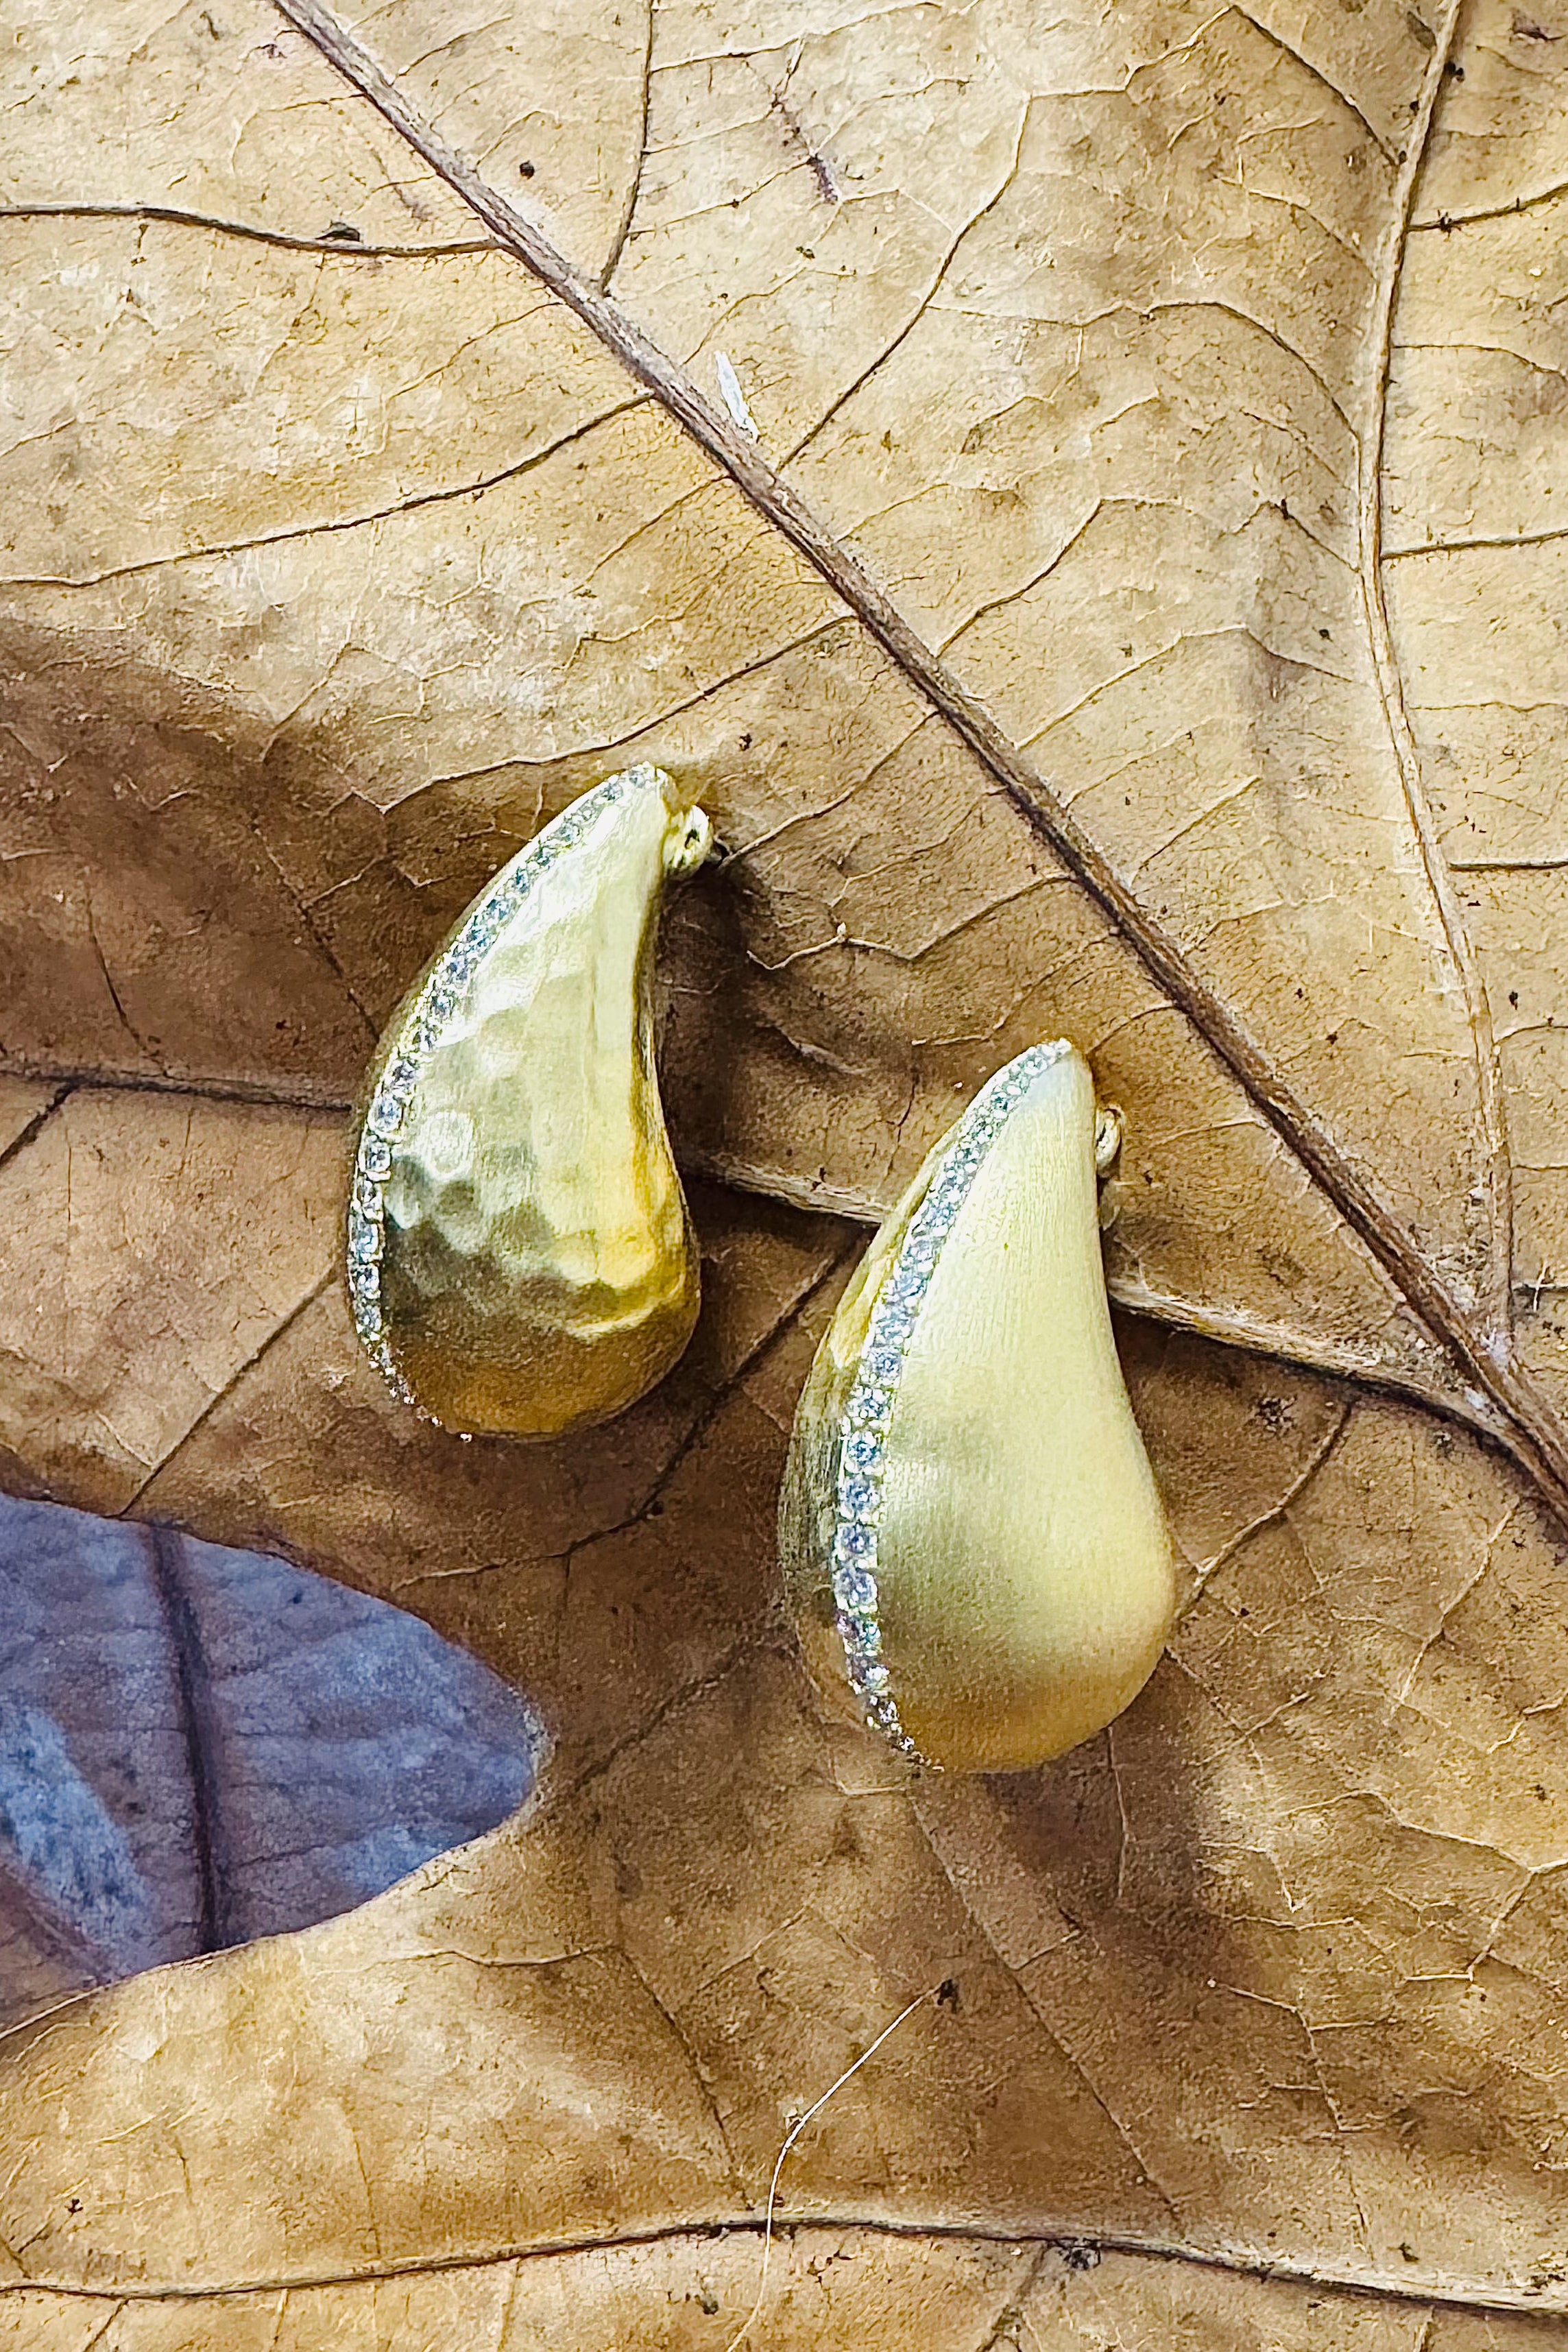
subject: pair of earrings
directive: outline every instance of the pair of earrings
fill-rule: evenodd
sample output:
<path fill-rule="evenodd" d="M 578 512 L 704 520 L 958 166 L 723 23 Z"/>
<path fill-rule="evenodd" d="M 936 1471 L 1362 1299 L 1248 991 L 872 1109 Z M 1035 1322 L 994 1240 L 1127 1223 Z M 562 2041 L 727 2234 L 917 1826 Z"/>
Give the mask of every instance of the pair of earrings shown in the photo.
<path fill-rule="evenodd" d="M 1059 1754 L 1108 1723 L 1141 1688 L 1162 1649 L 1176 1601 L 1170 1538 L 1114 1352 L 1100 1256 L 1097 1186 L 1120 1134 L 1077 1050 L 1063 1040 L 1030 1048 L 991 1080 L 933 1150 L 872 1243 L 818 1352 L 796 1416 L 780 1501 L 780 1554 L 804 1654 L 821 1691 L 911 1759 L 952 1769 L 1019 1769 Z M 472 904 L 392 1018 L 371 1071 L 347 1223 L 348 1285 L 360 1337 L 397 1396 L 450 1430 L 541 1438 L 614 1417 L 668 1373 L 690 1339 L 699 1303 L 698 1251 L 664 1127 L 654 1065 L 652 963 L 664 882 L 700 866 L 712 845 L 709 820 L 664 772 L 643 765 L 600 782 L 545 827 Z"/>

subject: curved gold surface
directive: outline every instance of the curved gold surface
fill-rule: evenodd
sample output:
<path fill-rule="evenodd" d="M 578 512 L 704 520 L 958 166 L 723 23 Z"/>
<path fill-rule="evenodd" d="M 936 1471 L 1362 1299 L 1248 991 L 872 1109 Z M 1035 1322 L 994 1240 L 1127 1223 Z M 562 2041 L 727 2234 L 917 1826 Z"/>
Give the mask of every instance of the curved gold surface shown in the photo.
<path fill-rule="evenodd" d="M 350 1208 L 350 1253 L 361 1331 L 388 1374 L 430 1416 L 455 1431 L 546 1437 L 620 1413 L 668 1372 L 685 1347 L 699 1308 L 698 1254 L 664 1128 L 654 1065 L 650 971 L 665 877 L 698 865 L 710 845 L 707 820 L 664 773 L 643 768 L 597 787 L 563 813 L 464 916 L 390 1026 L 372 1073 L 355 1189 L 377 1227 L 379 1290 L 353 1274 L 355 1250 L 373 1247 Z"/>
<path fill-rule="evenodd" d="M 1114 1150 L 1114 1129 L 1098 1110 L 1083 1058 L 1063 1045 L 1025 1087 L 973 1168 L 912 1322 L 882 1440 L 874 1565 L 880 1650 L 899 1732 L 928 1760 L 952 1769 L 1019 1769 L 1060 1754 L 1110 1722 L 1136 1694 L 1158 1658 L 1175 1608 L 1170 1537 L 1116 1358 L 1100 1256 L 1096 1159 Z M 883 1294 L 928 1192 L 952 1163 L 953 1135 L 937 1146 L 874 1241 L 820 1349 L 798 1413 L 780 1508 L 781 1551 L 808 1661 L 825 1692 L 857 1715 L 832 1581 L 846 1418 Z"/>

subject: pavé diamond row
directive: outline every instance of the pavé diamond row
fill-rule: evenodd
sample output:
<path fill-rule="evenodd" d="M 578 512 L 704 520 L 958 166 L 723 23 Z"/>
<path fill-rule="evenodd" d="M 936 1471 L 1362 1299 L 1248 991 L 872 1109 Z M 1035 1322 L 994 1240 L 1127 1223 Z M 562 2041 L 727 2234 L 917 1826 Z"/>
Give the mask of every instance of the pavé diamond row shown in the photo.
<path fill-rule="evenodd" d="M 495 878 L 470 910 L 462 928 L 432 969 L 389 1049 L 365 1118 L 358 1150 L 347 1228 L 348 1284 L 356 1328 L 364 1347 L 401 1402 L 420 1408 L 392 1356 L 383 1310 L 382 1276 L 385 1232 L 385 1188 L 392 1168 L 392 1147 L 413 1097 L 423 1059 L 443 1038 L 470 977 L 544 872 L 580 840 L 603 810 L 633 791 L 657 787 L 660 772 L 651 765 L 642 765 L 612 777 L 576 801 L 539 833 Z"/>
<path fill-rule="evenodd" d="M 841 1423 L 831 1571 L 848 1678 L 862 1705 L 867 1723 L 911 1760 L 925 1761 L 900 1720 L 883 1649 L 878 1606 L 878 1543 L 884 1448 L 895 1404 L 905 1350 L 916 1328 L 922 1306 L 945 1242 L 997 1133 L 1041 1073 L 1071 1049 L 1063 1040 L 1031 1047 L 999 1072 L 979 1093 L 960 1120 L 878 1296 Z"/>

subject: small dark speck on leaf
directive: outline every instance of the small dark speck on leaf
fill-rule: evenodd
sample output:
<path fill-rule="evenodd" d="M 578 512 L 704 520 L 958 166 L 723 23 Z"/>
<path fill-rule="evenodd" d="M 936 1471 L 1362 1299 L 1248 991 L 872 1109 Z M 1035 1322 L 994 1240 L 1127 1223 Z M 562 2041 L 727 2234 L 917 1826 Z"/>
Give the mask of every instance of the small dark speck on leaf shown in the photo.
<path fill-rule="evenodd" d="M 739 739 L 739 747 L 743 750 L 747 750 L 752 747 L 753 736 L 749 731 L 741 735 Z"/>
<path fill-rule="evenodd" d="M 526 179 L 530 179 L 536 175 L 537 166 L 530 161 L 525 161 L 520 163 L 518 166 L 519 175 Z"/>
<path fill-rule="evenodd" d="M 1434 1433 L 1434 1448 L 1442 1456 L 1452 1454 L 1454 1441 L 1452 1434 L 1446 1431 L 1440 1431 Z"/>
<path fill-rule="evenodd" d="M 1445 66 L 1445 72 L 1452 80 L 1462 81 L 1465 78 L 1465 68 L 1456 60 L 1448 59 Z"/>
<path fill-rule="evenodd" d="M 1284 1399 L 1273 1396 L 1265 1396 L 1260 1400 L 1256 1408 L 1257 1415 L 1270 1432 L 1279 1434 L 1291 1426 L 1293 1417 L 1290 1403 Z"/>
<path fill-rule="evenodd" d="M 716 2315 L 722 2307 L 708 2287 L 703 2286 L 699 2295 L 699 2306 L 706 2315 Z"/>
<path fill-rule="evenodd" d="M 1069 2270 L 1077 2273 L 1088 2272 L 1100 2265 L 1101 2256 L 1098 2249 L 1092 2244 L 1078 2242 L 1065 2245 L 1061 2251 L 1063 2263 Z"/>
<path fill-rule="evenodd" d="M 1508 992 L 1508 1000 L 1511 1007 L 1518 1009 L 1520 1003 L 1520 992 L 1516 989 L 1512 989 Z"/>
<path fill-rule="evenodd" d="M 1331 632 L 1327 626 L 1320 626 L 1318 633 L 1322 641 L 1331 641 Z"/>
<path fill-rule="evenodd" d="M 1399 2247 L 1399 2251 L 1402 2256 L 1406 2262 L 1414 2263 L 1420 2260 L 1419 2256 L 1407 2242 L 1402 2241 Z"/>
<path fill-rule="evenodd" d="M 322 241 L 347 244 L 360 244 L 363 242 L 362 233 L 357 226 L 341 220 L 334 220 L 324 233 Z"/>
<path fill-rule="evenodd" d="M 936 1998 L 937 2006 L 956 2014 L 959 2008 L 959 1987 L 956 1979 L 950 1977 L 943 1980 L 937 1990 Z"/>
<path fill-rule="evenodd" d="M 73 2214 L 79 2212 L 82 2209 L 82 2203 L 80 2199 L 73 2196 L 67 2201 L 67 2210 Z"/>

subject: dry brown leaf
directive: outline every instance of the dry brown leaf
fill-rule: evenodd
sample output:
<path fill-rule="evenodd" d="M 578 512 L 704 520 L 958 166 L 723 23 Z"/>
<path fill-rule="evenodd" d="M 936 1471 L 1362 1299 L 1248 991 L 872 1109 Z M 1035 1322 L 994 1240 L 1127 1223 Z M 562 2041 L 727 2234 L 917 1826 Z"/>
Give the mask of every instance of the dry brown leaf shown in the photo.
<path fill-rule="evenodd" d="M 883 1201 L 979 1076 L 1041 1028 L 1070 1027 L 1134 1117 L 1116 1269 L 1124 1294 L 1191 1325 L 1387 1376 L 1550 1446 L 1538 1400 L 1486 1347 L 1506 1291 L 1505 1069 L 1472 1036 L 1485 1008 L 1383 649 L 1374 564 L 1383 330 L 1439 51 L 1393 5 L 1312 31 L 1149 9 L 1038 31 L 915 9 L 811 28 L 659 11 L 644 90 L 648 17 L 601 8 L 572 42 L 509 10 L 470 26 L 413 8 L 377 16 L 378 56 L 421 108 L 590 273 L 601 270 L 711 395 L 722 349 L 783 472 L 822 516 L 824 577 L 779 532 L 791 497 L 745 436 L 685 405 L 739 486 L 679 432 L 664 403 L 583 321 L 505 250 L 467 251 L 482 221 L 274 11 L 248 0 L 237 11 L 149 13 L 128 71 L 90 23 L 30 26 L 34 88 L 11 121 L 8 170 L 16 295 L 9 662 L 17 931 L 5 1045 L 30 1068 L 177 1076 L 322 1101 L 351 1092 L 373 1024 L 484 872 L 612 752 L 644 751 L 696 772 L 735 855 L 678 925 L 671 1087 L 686 1152 L 733 1177 L 828 1205 Z M 858 551 L 925 640 L 857 627 Z M 1149 954 L 1152 971 L 1063 869 L 1086 856 Z M 977 693 L 1040 766 L 966 721 L 963 695 Z M 1167 1002 L 1173 989 L 1243 1072 L 1240 1086 Z M 1341 1219 L 1398 1261 L 1393 1289 Z M 1424 1326 L 1470 1346 L 1468 1381 Z"/>
<path fill-rule="evenodd" d="M 0 1444 L 10 1482 L 284 1549 L 424 1613 L 525 1684 L 559 1742 L 535 1811 L 322 1929 L 140 1980 L 44 2024 L 9 2074 L 3 2326 L 24 2346 L 726 2344 L 755 2293 L 760 2210 L 788 2123 L 916 1995 L 925 2001 L 803 2136 L 787 2171 L 769 2345 L 1524 2347 L 1568 2313 L 1561 1885 L 1568 1838 L 1563 1311 L 1561 549 L 1565 18 L 1443 7 L 885 10 L 396 5 L 329 20 L 311 0 L 126 5 L 13 12 L 20 78 L 0 136 L 7 271 L 1 1190 L 13 1253 L 0 1319 Z M 1009 1050 L 1065 1028 L 1130 1122 L 1109 1258 L 1136 1402 L 1192 1577 L 1188 1610 L 1149 1691 L 1105 1738 L 1038 1776 L 912 1786 L 814 1704 L 775 1612 L 770 1515 L 792 1399 L 865 1217 Z M 665 1059 L 676 1136 L 701 1190 L 708 1310 L 687 1363 L 612 1434 L 531 1452 L 445 1441 L 393 1411 L 360 1359 L 331 1275 L 344 1104 L 382 1015 L 460 904 L 549 808 L 632 752 L 695 772 L 729 852 L 671 920 Z"/>

